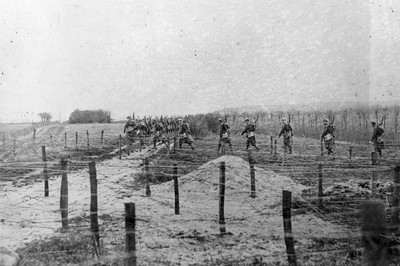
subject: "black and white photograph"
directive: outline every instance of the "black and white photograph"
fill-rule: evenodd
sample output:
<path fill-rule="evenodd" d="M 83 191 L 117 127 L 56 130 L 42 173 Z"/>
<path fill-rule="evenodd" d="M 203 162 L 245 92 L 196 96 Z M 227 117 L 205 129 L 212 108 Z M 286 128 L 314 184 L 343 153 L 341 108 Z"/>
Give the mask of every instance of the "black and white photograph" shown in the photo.
<path fill-rule="evenodd" d="M 400 264 L 400 0 L 150 0 L 146 1 L 124 0 L 0 0 L 0 266 L 60 266 L 64 265 L 103 266 L 168 265 L 337 266 L 394 266 Z"/>

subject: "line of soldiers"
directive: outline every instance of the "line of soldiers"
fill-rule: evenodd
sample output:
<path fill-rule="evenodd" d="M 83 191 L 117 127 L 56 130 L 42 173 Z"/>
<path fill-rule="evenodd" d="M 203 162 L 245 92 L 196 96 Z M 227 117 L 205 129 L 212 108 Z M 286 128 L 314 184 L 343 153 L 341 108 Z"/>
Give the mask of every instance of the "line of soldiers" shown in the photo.
<path fill-rule="evenodd" d="M 157 118 L 152 119 L 151 117 L 147 118 L 139 119 L 134 119 L 133 120 L 131 116 L 127 116 L 127 121 L 124 127 L 125 139 L 128 146 L 128 150 L 130 147 L 130 143 L 135 143 L 135 139 L 138 138 L 142 147 L 144 146 L 144 138 L 149 136 L 153 133 L 153 146 L 155 149 L 158 143 L 165 144 L 169 150 L 169 148 L 165 134 L 177 132 L 179 137 L 179 147 L 180 149 L 185 142 L 194 150 L 193 143 L 194 141 L 190 131 L 189 125 L 185 119 L 179 118 L 167 118 L 163 117 Z"/>
<path fill-rule="evenodd" d="M 191 134 L 189 125 L 184 118 L 172 118 L 163 117 L 152 119 L 151 117 L 140 120 L 138 119 L 134 120 L 129 116 L 124 128 L 124 133 L 126 133 L 126 139 L 127 143 L 135 143 L 135 135 L 139 138 L 141 146 L 143 143 L 143 137 L 153 135 L 153 147 L 155 148 L 159 142 L 168 146 L 166 138 L 164 134 L 169 133 L 177 132 L 179 139 L 179 148 L 182 148 L 184 143 L 188 144 L 192 149 L 195 149 L 193 145 L 194 140 Z M 328 155 L 334 154 L 335 146 L 335 134 L 334 118 L 330 117 L 323 119 L 323 130 L 320 138 L 323 143 Z M 290 115 L 289 121 L 285 118 L 280 119 L 282 124 L 278 137 L 283 137 L 283 148 L 285 153 L 292 154 L 293 133 L 293 129 L 290 123 Z M 374 145 L 374 149 L 381 158 L 382 150 L 384 147 L 384 142 L 382 137 L 384 130 L 382 126 L 384 117 L 379 125 L 374 121 L 371 121 L 373 132 L 370 143 Z M 259 149 L 256 143 L 256 139 L 255 135 L 257 119 L 250 122 L 249 118 L 244 119 L 245 127 L 241 134 L 246 136 L 246 150 L 248 150 L 251 144 L 258 151 Z M 230 127 L 226 120 L 218 119 L 219 127 L 219 140 L 217 152 L 219 152 L 223 144 L 228 144 L 231 151 L 233 150 L 231 138 Z"/>

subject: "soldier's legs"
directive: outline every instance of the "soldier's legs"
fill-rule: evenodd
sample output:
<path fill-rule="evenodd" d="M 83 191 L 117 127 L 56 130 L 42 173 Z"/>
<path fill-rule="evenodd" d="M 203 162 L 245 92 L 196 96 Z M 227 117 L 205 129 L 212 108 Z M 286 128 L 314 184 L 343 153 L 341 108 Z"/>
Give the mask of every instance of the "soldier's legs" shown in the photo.
<path fill-rule="evenodd" d="M 256 140 L 254 136 L 252 138 L 252 143 L 251 143 L 258 151 L 259 149 L 256 144 Z"/>

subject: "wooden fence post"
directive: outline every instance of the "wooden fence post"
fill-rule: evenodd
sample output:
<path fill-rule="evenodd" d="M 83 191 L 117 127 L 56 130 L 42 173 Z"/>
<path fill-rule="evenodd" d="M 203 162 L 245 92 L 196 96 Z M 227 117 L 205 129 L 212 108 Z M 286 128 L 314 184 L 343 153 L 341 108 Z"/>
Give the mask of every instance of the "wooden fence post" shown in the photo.
<path fill-rule="evenodd" d="M 44 146 L 41 147 L 42 151 L 42 159 L 44 163 L 43 167 L 44 183 L 44 196 L 47 197 L 49 196 L 49 186 L 48 179 L 47 164 L 46 147 Z"/>
<path fill-rule="evenodd" d="M 67 146 L 67 134 L 65 131 L 64 138 L 65 146 L 64 147 L 66 150 Z"/>
<path fill-rule="evenodd" d="M 318 208 L 322 210 L 323 210 L 323 193 L 322 176 L 322 164 L 319 164 L 318 167 Z"/>
<path fill-rule="evenodd" d="M 175 204 L 175 214 L 180 214 L 179 197 L 179 191 L 178 178 L 178 174 L 177 163 L 174 163 L 173 166 L 173 174 L 174 186 Z"/>
<path fill-rule="evenodd" d="M 349 158 L 351 161 L 352 157 L 352 151 L 353 147 L 349 147 Z"/>
<path fill-rule="evenodd" d="M 170 153 L 170 138 L 168 135 L 167 140 L 167 154 L 169 157 Z"/>
<path fill-rule="evenodd" d="M 126 232 L 125 243 L 125 250 L 126 256 L 124 259 L 124 266 L 135 266 L 137 265 L 136 254 L 136 243 L 135 236 L 136 224 L 135 207 L 135 203 L 125 203 L 125 228 Z"/>
<path fill-rule="evenodd" d="M 274 142 L 274 153 L 276 157 L 277 154 L 277 139 L 275 139 Z"/>
<path fill-rule="evenodd" d="M 53 144 L 53 139 L 51 133 L 50 136 L 50 143 Z"/>
<path fill-rule="evenodd" d="M 87 129 L 87 146 L 88 152 L 90 150 L 89 141 L 89 133 Z"/>
<path fill-rule="evenodd" d="M 382 203 L 375 201 L 368 201 L 363 204 L 361 213 L 362 221 L 362 238 L 365 249 L 365 259 L 368 266 L 379 265 L 388 265 L 387 257 L 386 244 L 387 246 L 386 233 L 387 229 L 386 224 L 384 207 Z"/>
<path fill-rule="evenodd" d="M 270 152 L 272 155 L 273 151 L 273 137 L 272 134 L 270 140 L 271 138 L 271 152 Z"/>
<path fill-rule="evenodd" d="M 14 138 L 13 143 L 13 153 L 15 156 L 16 152 L 16 141 Z"/>
<path fill-rule="evenodd" d="M 220 234 L 222 235 L 226 234 L 225 220 L 224 213 L 224 209 L 225 189 L 225 170 L 226 170 L 225 166 L 225 162 L 221 162 L 220 165 L 220 180 L 219 188 L 220 186 L 219 193 L 219 216 Z"/>
<path fill-rule="evenodd" d="M 34 128 L 33 131 L 33 145 L 36 145 L 36 128 Z"/>
<path fill-rule="evenodd" d="M 76 137 L 76 150 L 78 150 L 78 133 L 77 131 L 75 135 Z"/>
<path fill-rule="evenodd" d="M 103 146 L 103 141 L 104 131 L 103 129 L 101 132 L 101 143 Z"/>
<path fill-rule="evenodd" d="M 374 165 L 376 164 L 376 152 L 371 152 L 371 164 Z"/>
<path fill-rule="evenodd" d="M 97 179 L 96 166 L 95 161 L 93 161 L 89 163 L 90 188 L 90 193 L 91 197 L 90 206 L 91 231 L 95 241 L 94 246 L 95 244 L 95 249 L 100 252 L 100 238 L 99 234 L 98 215 L 98 205 L 97 184 Z"/>
<path fill-rule="evenodd" d="M 62 177 L 61 182 L 60 206 L 61 214 L 61 218 L 62 228 L 66 229 L 68 226 L 68 189 L 67 168 L 67 162 L 64 158 L 61 161 L 61 173 Z"/>
<path fill-rule="evenodd" d="M 289 265 L 292 266 L 296 266 L 297 264 L 294 245 L 294 240 L 292 231 L 291 214 L 291 204 L 292 206 L 291 197 L 292 192 L 283 190 L 283 217 L 284 233 L 284 237 Z"/>
<path fill-rule="evenodd" d="M 174 140 L 173 151 L 174 155 L 176 152 L 176 140 L 177 142 L 176 136 L 174 136 Z"/>
<path fill-rule="evenodd" d="M 321 138 L 320 144 L 320 148 L 321 156 L 323 156 L 324 146 L 323 140 Z"/>
<path fill-rule="evenodd" d="M 119 159 L 123 158 L 122 157 L 121 142 L 121 133 L 119 136 Z"/>
<path fill-rule="evenodd" d="M 399 220 L 399 215 L 400 195 L 400 165 L 397 165 L 394 170 L 394 186 L 392 194 L 392 209 L 391 222 L 393 226 L 398 226 Z M 398 230 L 398 228 L 395 229 Z"/>
<path fill-rule="evenodd" d="M 251 189 L 251 197 L 254 198 L 256 197 L 256 193 L 255 180 L 255 175 L 254 162 L 252 159 L 250 162 L 250 173 Z"/>
<path fill-rule="evenodd" d="M 145 167 L 146 183 L 146 196 L 149 197 L 151 196 L 150 184 L 149 169 L 149 159 L 147 158 L 145 158 Z"/>

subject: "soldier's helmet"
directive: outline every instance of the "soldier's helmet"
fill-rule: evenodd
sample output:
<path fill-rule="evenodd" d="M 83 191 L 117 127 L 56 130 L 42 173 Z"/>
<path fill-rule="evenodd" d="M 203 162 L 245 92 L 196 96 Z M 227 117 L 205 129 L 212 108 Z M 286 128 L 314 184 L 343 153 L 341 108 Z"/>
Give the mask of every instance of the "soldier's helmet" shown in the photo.
<path fill-rule="evenodd" d="M 376 122 L 375 121 L 371 121 L 371 125 L 376 125 Z"/>
<path fill-rule="evenodd" d="M 127 116 L 127 119 L 131 119 L 131 116 Z"/>
<path fill-rule="evenodd" d="M 245 120 L 245 122 L 249 121 L 249 118 L 245 118 L 244 122 Z"/>
<path fill-rule="evenodd" d="M 287 119 L 286 118 L 282 118 L 281 121 L 285 123 L 287 122 Z"/>
<path fill-rule="evenodd" d="M 222 122 L 222 118 L 218 118 L 218 122 Z"/>
<path fill-rule="evenodd" d="M 327 124 L 329 122 L 328 119 L 324 118 L 326 119 L 323 119 L 323 124 Z"/>

